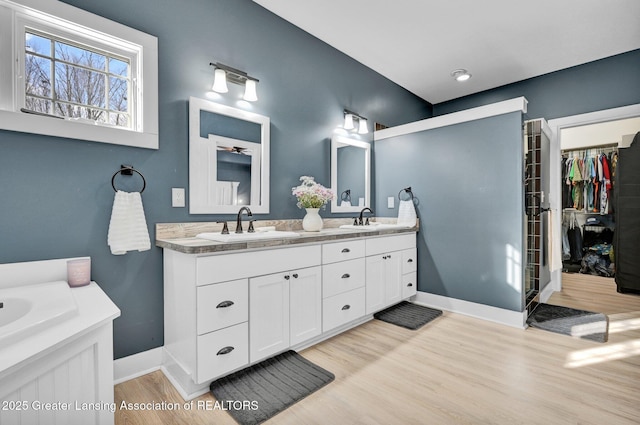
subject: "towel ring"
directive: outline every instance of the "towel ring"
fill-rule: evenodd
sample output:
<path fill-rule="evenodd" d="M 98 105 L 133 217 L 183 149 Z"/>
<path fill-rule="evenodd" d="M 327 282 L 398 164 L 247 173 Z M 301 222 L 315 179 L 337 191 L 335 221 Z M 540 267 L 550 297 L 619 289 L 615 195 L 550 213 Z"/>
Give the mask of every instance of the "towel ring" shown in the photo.
<path fill-rule="evenodd" d="M 121 169 L 115 172 L 112 177 L 111 182 L 113 190 L 117 192 L 115 185 L 115 179 L 118 174 L 127 175 L 133 175 L 134 172 L 138 174 L 142 178 L 143 182 L 143 186 L 139 193 L 145 192 L 146 184 L 146 180 L 142 174 L 137 170 L 132 167 L 134 166 L 125 165 L 121 165 Z"/>
<path fill-rule="evenodd" d="M 409 194 L 411 200 L 414 200 L 414 195 L 410 186 L 399 191 L 398 195 L 398 199 L 402 201 L 401 195 L 403 191 Z"/>

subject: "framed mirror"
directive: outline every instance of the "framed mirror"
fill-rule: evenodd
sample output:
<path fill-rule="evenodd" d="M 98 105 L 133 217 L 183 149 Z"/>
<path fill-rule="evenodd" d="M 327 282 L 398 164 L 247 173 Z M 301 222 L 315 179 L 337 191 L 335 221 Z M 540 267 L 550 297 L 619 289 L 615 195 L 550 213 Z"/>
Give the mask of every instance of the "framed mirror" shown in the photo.
<path fill-rule="evenodd" d="M 333 135 L 331 142 L 331 184 L 336 196 L 331 205 L 331 212 L 358 212 L 365 207 L 370 207 L 370 160 L 371 144 L 339 135 Z"/>
<path fill-rule="evenodd" d="M 235 214 L 243 206 L 249 207 L 253 213 L 269 213 L 269 167 L 270 121 L 269 117 L 209 101 L 192 97 L 189 101 L 189 214 Z"/>

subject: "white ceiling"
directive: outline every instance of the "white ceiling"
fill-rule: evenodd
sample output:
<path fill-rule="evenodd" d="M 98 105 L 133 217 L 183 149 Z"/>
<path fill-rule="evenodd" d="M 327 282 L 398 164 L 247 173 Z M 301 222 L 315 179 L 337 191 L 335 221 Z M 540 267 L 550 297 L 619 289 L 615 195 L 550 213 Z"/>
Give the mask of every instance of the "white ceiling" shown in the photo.
<path fill-rule="evenodd" d="M 257 3 L 433 104 L 621 53 L 640 48 L 640 0 L 345 0 L 253 0 Z M 473 77 L 464 83 L 456 82 L 449 74 L 457 68 L 466 68 Z"/>

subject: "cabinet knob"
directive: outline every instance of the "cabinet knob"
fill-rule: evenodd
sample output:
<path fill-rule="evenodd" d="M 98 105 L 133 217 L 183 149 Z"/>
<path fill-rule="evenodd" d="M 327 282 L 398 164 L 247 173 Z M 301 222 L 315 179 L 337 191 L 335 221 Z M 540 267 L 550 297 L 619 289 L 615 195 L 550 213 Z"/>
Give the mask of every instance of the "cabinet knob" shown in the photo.
<path fill-rule="evenodd" d="M 348 310 L 350 309 L 350 305 L 346 304 L 348 305 L 344 305 L 341 310 Z"/>
<path fill-rule="evenodd" d="M 342 275 L 341 278 L 344 279 L 350 278 L 350 274 L 346 273 Z"/>
<path fill-rule="evenodd" d="M 389 257 L 385 255 L 385 256 L 382 257 L 385 261 L 388 257 L 389 259 Z"/>
<path fill-rule="evenodd" d="M 228 346 L 221 349 L 217 352 L 217 355 L 225 355 L 231 353 L 234 349 L 234 347 L 230 346 Z"/>
<path fill-rule="evenodd" d="M 350 251 L 350 249 L 349 248 L 345 248 L 343 249 L 342 249 L 341 253 L 349 253 Z"/>
<path fill-rule="evenodd" d="M 414 260 L 410 258 L 406 261 L 409 263 L 412 263 L 413 261 Z"/>
<path fill-rule="evenodd" d="M 234 302 L 229 300 L 219 303 L 216 307 L 217 308 L 226 308 L 231 306 L 234 305 Z"/>
<path fill-rule="evenodd" d="M 296 273 L 294 273 L 293 276 L 293 278 L 298 278 L 298 274 Z"/>
<path fill-rule="evenodd" d="M 290 275 L 285 275 L 284 278 L 285 280 L 289 280 L 290 279 Z"/>
<path fill-rule="evenodd" d="M 407 287 L 411 287 L 414 285 L 412 283 L 408 283 L 407 286 Z"/>

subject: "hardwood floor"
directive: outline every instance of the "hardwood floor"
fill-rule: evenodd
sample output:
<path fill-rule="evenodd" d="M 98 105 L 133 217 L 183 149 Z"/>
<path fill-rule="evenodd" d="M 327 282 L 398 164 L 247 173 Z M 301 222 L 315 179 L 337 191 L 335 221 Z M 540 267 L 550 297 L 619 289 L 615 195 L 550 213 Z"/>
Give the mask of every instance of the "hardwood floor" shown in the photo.
<path fill-rule="evenodd" d="M 521 330 L 445 311 L 442 317 L 415 332 L 374 320 L 308 349 L 300 354 L 335 374 L 335 381 L 270 420 L 267 424 L 540 424 L 548 425 L 565 424 L 637 424 L 640 420 L 640 296 L 616 294 L 614 280 L 586 275 L 563 275 L 563 291 L 553 295 L 549 303 L 604 313 L 610 317 L 610 341 L 603 344 L 534 329 Z M 225 411 L 189 410 L 181 409 L 174 411 L 116 411 L 116 424 L 236 424 Z M 183 404 L 182 399 L 161 372 L 156 372 L 115 386 L 115 402 L 176 402 Z M 215 401 L 208 393 L 194 402 Z"/>

